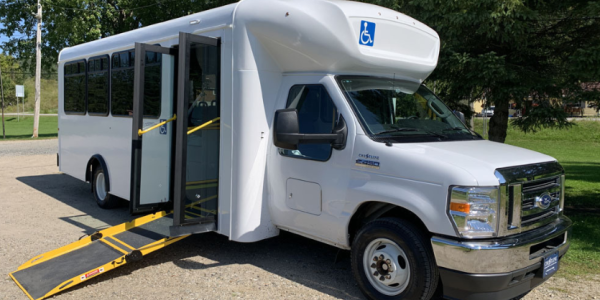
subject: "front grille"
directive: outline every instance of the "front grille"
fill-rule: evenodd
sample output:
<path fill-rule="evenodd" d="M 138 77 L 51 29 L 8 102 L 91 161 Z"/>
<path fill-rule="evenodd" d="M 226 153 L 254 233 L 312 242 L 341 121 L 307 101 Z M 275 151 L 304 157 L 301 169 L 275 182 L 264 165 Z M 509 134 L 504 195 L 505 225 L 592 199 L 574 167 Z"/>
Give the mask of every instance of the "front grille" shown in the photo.
<path fill-rule="evenodd" d="M 554 177 L 533 181 L 523 183 L 522 189 L 521 220 L 521 226 L 526 227 L 553 217 L 559 212 L 560 192 L 560 177 Z M 546 194 L 550 195 L 551 201 L 548 207 L 544 207 L 535 200 Z"/>
<path fill-rule="evenodd" d="M 559 177 L 554 177 L 556 178 L 552 178 L 540 180 L 529 182 L 524 183 L 522 189 L 523 193 L 530 193 L 532 192 L 545 190 L 549 189 L 553 187 L 558 187 L 560 186 Z"/>
<path fill-rule="evenodd" d="M 554 215 L 559 212 L 557 207 L 553 207 L 549 209 L 541 212 L 526 216 L 522 218 L 521 223 L 522 226 L 527 226 L 543 220 Z"/>
<path fill-rule="evenodd" d="M 533 208 L 535 204 L 535 198 L 538 196 L 532 196 L 528 198 L 523 198 L 522 207 L 523 210 L 527 210 Z M 549 193 L 553 199 L 558 200 L 560 199 L 560 191 L 555 191 L 557 192 L 553 192 Z"/>

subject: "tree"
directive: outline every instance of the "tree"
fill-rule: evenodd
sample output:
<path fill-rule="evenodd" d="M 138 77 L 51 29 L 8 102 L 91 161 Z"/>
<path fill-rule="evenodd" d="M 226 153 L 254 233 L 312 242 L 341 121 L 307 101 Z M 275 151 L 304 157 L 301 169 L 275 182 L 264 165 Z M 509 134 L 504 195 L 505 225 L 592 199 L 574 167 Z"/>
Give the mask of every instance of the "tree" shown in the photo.
<path fill-rule="evenodd" d="M 562 0 L 399 0 L 373 2 L 405 13 L 425 23 L 437 31 L 442 41 L 439 63 L 436 70 L 428 81 L 436 83 L 436 90 L 451 106 L 458 107 L 459 101 L 485 98 L 495 106 L 494 116 L 490 119 L 489 136 L 491 141 L 504 142 L 508 124 L 509 102 L 515 102 L 518 109 L 525 108 L 525 114 L 512 122 L 525 131 L 534 131 L 541 127 L 567 127 L 571 125 L 561 104 L 571 101 L 582 100 L 599 101 L 600 93 L 584 89 L 582 83 L 600 81 L 600 1 Z"/>
<path fill-rule="evenodd" d="M 490 121 L 489 134 L 491 140 L 501 142 L 505 141 L 510 101 L 525 110 L 525 114 L 513 123 L 525 131 L 533 131 L 542 126 L 569 126 L 562 104 L 574 100 L 600 101 L 600 91 L 584 88 L 584 83 L 600 82 L 600 1 L 559 0 L 364 0 L 405 13 L 427 24 L 439 33 L 442 43 L 438 67 L 427 83 L 454 108 L 465 112 L 467 119 L 472 113 L 470 107 L 460 102 L 484 98 L 495 105 L 495 113 Z M 65 47 L 105 37 L 233 2 L 229 0 L 204 1 L 108 0 L 44 0 L 43 55 L 46 67 L 56 63 L 59 51 Z M 31 13 L 35 8 L 35 0 L 0 0 L 0 19 L 5 27 L 0 32 L 10 38 L 3 46 L 6 52 L 15 55 L 27 69 L 35 48 L 33 43 L 35 18 Z"/>
<path fill-rule="evenodd" d="M 59 53 L 63 48 L 106 37 L 138 28 L 227 4 L 235 1 L 228 0 L 202 1 L 195 0 L 187 1 L 124 0 L 42 0 L 44 21 L 42 29 L 42 56 L 45 69 L 55 64 Z M 31 70 L 35 55 L 35 16 L 31 13 L 36 11 L 37 0 L 0 0 L 0 18 L 5 28 L 0 29 L 0 34 L 6 35 L 10 39 L 1 45 L 5 52 L 13 55 L 23 62 L 23 68 Z"/>
<path fill-rule="evenodd" d="M 16 105 L 17 100 L 15 90 L 15 85 L 23 82 L 23 75 L 20 71 L 20 67 L 18 63 L 14 57 L 0 53 L 0 64 L 2 71 L 2 83 L 4 91 L 4 102 L 5 108 L 9 106 Z"/>

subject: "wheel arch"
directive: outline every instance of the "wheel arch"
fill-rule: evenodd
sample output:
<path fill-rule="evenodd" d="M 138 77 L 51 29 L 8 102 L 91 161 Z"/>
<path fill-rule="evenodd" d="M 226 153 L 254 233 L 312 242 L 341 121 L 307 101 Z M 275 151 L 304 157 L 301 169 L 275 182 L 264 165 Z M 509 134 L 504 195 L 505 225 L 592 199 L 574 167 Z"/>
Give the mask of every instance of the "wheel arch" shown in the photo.
<path fill-rule="evenodd" d="M 85 174 L 85 178 L 86 182 L 91 182 L 92 193 L 93 191 L 93 172 L 96 167 L 101 167 L 104 171 L 106 190 L 108 193 L 110 190 L 110 179 L 107 165 L 103 157 L 99 154 L 94 154 L 89 160 L 87 164 Z"/>
<path fill-rule="evenodd" d="M 394 217 L 409 221 L 420 229 L 426 234 L 431 235 L 431 233 L 423 221 L 413 212 L 403 207 L 398 205 L 380 201 L 369 201 L 362 203 L 354 213 L 351 218 L 347 228 L 347 232 L 349 240 L 348 244 L 352 246 L 353 241 L 356 234 L 361 227 L 369 222 L 380 218 L 389 217 Z"/>

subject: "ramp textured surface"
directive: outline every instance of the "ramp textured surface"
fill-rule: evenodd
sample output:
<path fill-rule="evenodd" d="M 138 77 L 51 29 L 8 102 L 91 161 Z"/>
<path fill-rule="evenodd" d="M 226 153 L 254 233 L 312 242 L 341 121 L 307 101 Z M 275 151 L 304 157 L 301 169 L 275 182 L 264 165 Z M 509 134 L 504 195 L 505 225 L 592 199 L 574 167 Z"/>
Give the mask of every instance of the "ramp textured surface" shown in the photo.
<path fill-rule="evenodd" d="M 136 260 L 143 256 L 184 238 L 188 236 L 169 237 L 169 228 L 172 224 L 172 215 L 164 212 L 154 214 L 139 218 L 130 222 L 111 227 L 66 246 L 43 254 L 32 259 L 19 267 L 17 271 L 10 274 L 11 277 L 30 299 L 43 299 L 69 288 L 97 275 L 126 264 L 129 261 Z"/>

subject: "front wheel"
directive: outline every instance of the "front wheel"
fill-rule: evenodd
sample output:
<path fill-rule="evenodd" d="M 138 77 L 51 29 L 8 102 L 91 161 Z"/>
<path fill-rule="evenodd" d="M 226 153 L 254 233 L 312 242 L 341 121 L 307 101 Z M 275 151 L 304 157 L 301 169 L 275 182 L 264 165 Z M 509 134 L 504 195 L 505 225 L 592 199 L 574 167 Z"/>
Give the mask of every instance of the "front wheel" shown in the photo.
<path fill-rule="evenodd" d="M 352 270 L 362 292 L 369 299 L 430 299 L 436 291 L 439 275 L 431 247 L 428 243 L 423 232 L 409 222 L 394 218 L 382 218 L 369 223 L 359 230 L 352 245 Z"/>
<path fill-rule="evenodd" d="M 97 203 L 101 208 L 108 209 L 113 208 L 117 206 L 118 202 L 117 198 L 108 193 L 107 189 L 106 184 L 105 174 L 103 168 L 99 167 L 94 170 L 93 180 L 92 181 L 93 189 L 92 187 L 94 197 Z"/>

